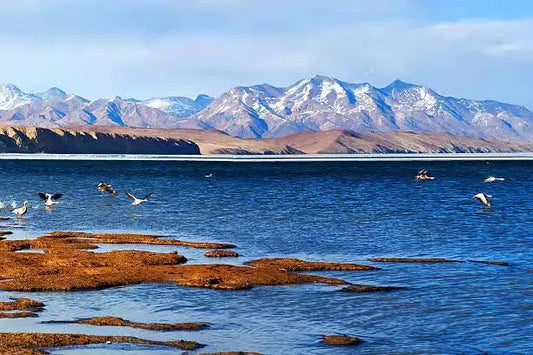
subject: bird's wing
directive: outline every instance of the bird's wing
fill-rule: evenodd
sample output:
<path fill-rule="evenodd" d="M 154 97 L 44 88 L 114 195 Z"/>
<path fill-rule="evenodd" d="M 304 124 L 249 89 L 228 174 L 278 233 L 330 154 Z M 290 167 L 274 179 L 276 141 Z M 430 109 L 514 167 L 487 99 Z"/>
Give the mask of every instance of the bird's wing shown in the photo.
<path fill-rule="evenodd" d="M 46 201 L 47 199 L 47 194 L 45 193 L 38 193 L 38 196 L 42 199 Z"/>
<path fill-rule="evenodd" d="M 56 200 L 60 199 L 63 195 L 62 193 L 57 193 L 51 196 L 52 200 Z"/>
<path fill-rule="evenodd" d="M 133 201 L 137 200 L 136 199 L 136 198 L 132 193 L 127 190 L 125 190 L 125 194 Z"/>
<path fill-rule="evenodd" d="M 152 197 L 153 193 L 152 191 L 151 193 L 149 193 L 142 198 L 142 199 L 146 200 Z"/>

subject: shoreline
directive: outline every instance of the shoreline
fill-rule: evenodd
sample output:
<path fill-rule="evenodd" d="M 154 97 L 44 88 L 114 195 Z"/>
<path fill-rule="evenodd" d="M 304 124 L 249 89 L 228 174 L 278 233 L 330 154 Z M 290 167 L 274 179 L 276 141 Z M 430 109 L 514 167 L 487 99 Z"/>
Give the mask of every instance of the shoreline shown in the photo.
<path fill-rule="evenodd" d="M 275 162 L 366 162 L 389 161 L 483 161 L 490 160 L 494 161 L 501 160 L 505 161 L 528 160 L 533 160 L 533 152 L 525 153 L 422 153 L 352 154 L 307 154 L 285 155 L 168 155 L 146 154 L 59 154 L 37 153 L 0 153 L 0 160 L 68 160 L 91 161 L 174 161 L 205 162 L 228 162 L 241 163 L 252 162 L 256 163 Z"/>

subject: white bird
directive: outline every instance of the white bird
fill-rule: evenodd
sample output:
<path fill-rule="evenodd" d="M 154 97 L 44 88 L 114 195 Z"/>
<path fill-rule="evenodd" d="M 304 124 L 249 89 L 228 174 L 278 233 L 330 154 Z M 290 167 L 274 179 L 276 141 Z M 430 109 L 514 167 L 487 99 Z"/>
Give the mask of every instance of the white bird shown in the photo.
<path fill-rule="evenodd" d="M 58 201 L 62 196 L 62 194 L 60 193 L 52 194 L 54 195 L 47 193 L 38 193 L 38 196 L 45 201 L 45 206 L 46 208 L 50 208 L 54 205 L 58 203 Z"/>
<path fill-rule="evenodd" d="M 26 200 L 25 200 L 22 207 L 16 208 L 11 211 L 16 214 L 17 214 L 17 218 L 20 219 L 22 218 L 22 214 L 23 216 L 27 211 L 27 205 L 28 201 Z"/>
<path fill-rule="evenodd" d="M 503 181 L 506 179 L 504 178 L 497 177 L 491 176 L 490 176 L 486 178 L 485 177 L 484 182 L 488 183 L 487 182 Z"/>
<path fill-rule="evenodd" d="M 207 174 L 206 173 L 205 178 L 210 178 L 214 175 L 211 173 Z"/>
<path fill-rule="evenodd" d="M 148 200 L 153 194 L 154 193 L 150 193 L 141 198 L 138 198 L 133 195 L 130 191 L 126 190 L 125 191 L 126 195 L 132 200 L 132 205 L 135 206 L 139 205 L 144 202 L 148 201 Z"/>
<path fill-rule="evenodd" d="M 477 200 L 484 205 L 488 207 L 491 207 L 492 205 L 491 200 L 492 196 L 484 193 L 478 193 L 472 197 Z"/>

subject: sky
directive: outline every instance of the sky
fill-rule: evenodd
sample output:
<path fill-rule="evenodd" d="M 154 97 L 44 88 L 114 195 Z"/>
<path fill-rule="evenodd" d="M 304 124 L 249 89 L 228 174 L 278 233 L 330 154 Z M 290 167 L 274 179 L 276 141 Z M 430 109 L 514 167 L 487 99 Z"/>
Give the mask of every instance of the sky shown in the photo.
<path fill-rule="evenodd" d="M 427 86 L 444 95 L 477 99 L 490 99 L 519 104 L 533 110 L 533 1 L 525 0 L 289 0 L 249 1 L 241 0 L 75 0 L 0 0 L 0 83 L 14 83 L 25 92 L 39 92 L 55 86 L 91 99 L 118 95 L 143 99 L 156 96 L 193 96 L 203 93 L 216 96 L 235 86 L 265 83 L 283 87 L 316 74 L 326 75 L 354 83 L 368 82 L 380 88 L 397 79 Z"/>

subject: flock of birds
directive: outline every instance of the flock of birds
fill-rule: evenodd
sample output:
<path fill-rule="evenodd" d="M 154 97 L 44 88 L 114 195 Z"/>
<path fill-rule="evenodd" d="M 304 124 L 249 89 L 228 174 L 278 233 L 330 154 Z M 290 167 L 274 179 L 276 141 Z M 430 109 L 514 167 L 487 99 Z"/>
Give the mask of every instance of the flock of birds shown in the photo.
<path fill-rule="evenodd" d="M 474 195 L 473 198 L 478 201 L 482 204 L 488 207 L 492 207 L 492 196 L 481 192 Z M 429 175 L 429 171 L 426 169 L 422 169 L 424 170 L 419 171 L 415 177 L 415 180 L 419 181 L 422 180 L 433 180 L 436 178 Z M 505 178 L 490 176 L 486 178 L 485 177 L 484 182 L 487 183 L 499 181 L 504 181 Z"/>
<path fill-rule="evenodd" d="M 38 195 L 44 202 L 46 209 L 51 209 L 55 205 L 59 203 L 59 199 L 64 195 L 60 193 L 53 194 L 40 192 Z M 150 193 L 141 198 L 135 197 L 130 191 L 126 190 L 125 191 L 126 196 L 132 200 L 131 205 L 136 206 L 147 201 L 152 197 L 153 193 Z M 111 186 L 113 185 L 103 182 L 97 185 L 98 191 L 105 192 L 115 196 L 120 193 Z M 25 200 L 22 206 L 18 208 L 13 209 L 12 212 L 17 215 L 17 219 L 21 219 L 23 215 L 27 213 L 28 207 L 27 208 L 28 200 Z"/>
<path fill-rule="evenodd" d="M 46 209 L 51 209 L 54 205 L 58 204 L 58 200 L 64 195 L 60 193 L 51 194 L 42 192 L 37 194 L 44 202 Z M 125 194 L 132 201 L 131 205 L 137 206 L 147 201 L 152 197 L 153 193 L 149 193 L 143 197 L 139 198 L 134 195 L 129 191 L 125 189 Z M 473 198 L 482 204 L 488 207 L 492 207 L 492 196 L 481 192 L 474 195 Z M 119 194 L 117 190 L 113 188 L 111 184 L 102 182 L 97 185 L 98 191 L 105 192 L 115 196 Z M 428 169 L 422 169 L 415 175 L 415 180 L 419 181 L 428 180 L 433 180 L 436 178 L 430 175 Z M 21 207 L 13 209 L 12 212 L 16 214 L 18 219 L 21 219 L 23 215 L 27 212 L 28 207 L 27 206 L 28 202 L 26 199 Z M 490 176 L 483 180 L 487 183 L 506 180 L 505 178 Z M 205 178 L 211 178 L 214 174 L 210 173 L 205 175 Z"/>

